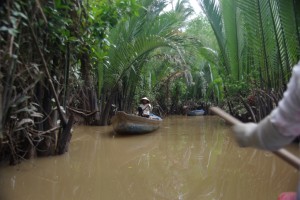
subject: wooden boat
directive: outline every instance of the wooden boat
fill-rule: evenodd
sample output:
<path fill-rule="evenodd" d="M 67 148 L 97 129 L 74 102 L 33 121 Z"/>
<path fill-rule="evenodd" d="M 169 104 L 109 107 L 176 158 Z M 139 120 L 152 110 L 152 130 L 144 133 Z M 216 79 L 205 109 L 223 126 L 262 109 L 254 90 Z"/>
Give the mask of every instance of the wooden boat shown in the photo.
<path fill-rule="evenodd" d="M 122 111 L 118 111 L 115 116 L 113 116 L 112 120 L 112 124 L 115 132 L 119 133 L 136 134 L 148 133 L 154 131 L 160 127 L 162 120 L 160 117 L 153 115 L 148 118 L 142 117 L 135 115 L 126 114 L 126 113 Z"/>
<path fill-rule="evenodd" d="M 205 111 L 201 109 L 202 110 L 196 110 L 188 111 L 187 114 L 189 116 L 199 116 L 204 115 Z"/>

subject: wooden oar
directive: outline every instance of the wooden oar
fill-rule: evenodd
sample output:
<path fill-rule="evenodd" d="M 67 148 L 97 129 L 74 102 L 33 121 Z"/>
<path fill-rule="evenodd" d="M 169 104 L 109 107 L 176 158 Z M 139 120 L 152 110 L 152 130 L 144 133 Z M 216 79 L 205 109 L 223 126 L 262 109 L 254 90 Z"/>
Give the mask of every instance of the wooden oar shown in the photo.
<path fill-rule="evenodd" d="M 285 149 L 282 148 L 276 151 L 272 151 L 272 153 L 273 153 L 282 159 L 287 162 L 298 170 L 300 169 L 300 159 L 296 156 Z M 210 110 L 225 120 L 232 125 L 237 125 L 242 123 L 242 122 L 230 115 L 221 109 L 217 107 L 211 107 Z"/>

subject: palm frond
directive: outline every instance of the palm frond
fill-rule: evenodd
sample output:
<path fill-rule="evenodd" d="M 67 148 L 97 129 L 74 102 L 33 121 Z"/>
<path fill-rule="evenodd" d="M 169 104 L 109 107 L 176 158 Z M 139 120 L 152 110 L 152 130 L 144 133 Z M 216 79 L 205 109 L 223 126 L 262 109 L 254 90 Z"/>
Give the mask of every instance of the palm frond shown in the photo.
<path fill-rule="evenodd" d="M 105 79 L 107 86 L 112 87 L 122 79 L 126 72 L 137 64 L 143 56 L 148 54 L 153 50 L 157 48 L 169 45 L 169 42 L 164 38 L 157 36 L 151 35 L 147 37 L 142 37 L 136 38 L 133 43 L 125 43 L 121 45 L 115 47 L 111 49 L 108 55 L 109 59 L 109 64 L 106 68 L 108 73 Z"/>
<path fill-rule="evenodd" d="M 241 28 L 237 26 L 237 12 L 236 1 L 229 1 L 225 3 L 221 3 L 222 7 L 223 22 L 224 26 L 226 39 L 226 53 L 228 57 L 228 64 L 230 68 L 230 72 L 234 80 L 239 80 L 240 71 L 239 62 L 240 58 L 239 57 L 239 40 L 238 36 L 239 28 Z"/>
<path fill-rule="evenodd" d="M 282 31 L 284 36 L 284 40 L 286 47 L 286 51 L 288 58 L 288 64 L 290 69 L 298 61 L 300 54 L 300 45 L 299 47 L 300 42 L 299 37 L 297 34 L 297 28 L 296 17 L 295 19 L 296 14 L 294 8 L 293 0 L 289 0 L 283 1 L 278 0 L 277 8 L 281 24 L 282 24 Z"/>
<path fill-rule="evenodd" d="M 222 15 L 219 5 L 219 1 L 215 0 L 198 0 L 198 2 L 203 11 L 208 19 L 209 22 L 212 28 L 219 46 L 221 59 L 222 59 L 221 62 L 225 67 L 228 73 L 230 71 L 228 67 L 229 67 L 226 52 L 226 42 L 224 34 L 224 28 L 223 24 Z"/>

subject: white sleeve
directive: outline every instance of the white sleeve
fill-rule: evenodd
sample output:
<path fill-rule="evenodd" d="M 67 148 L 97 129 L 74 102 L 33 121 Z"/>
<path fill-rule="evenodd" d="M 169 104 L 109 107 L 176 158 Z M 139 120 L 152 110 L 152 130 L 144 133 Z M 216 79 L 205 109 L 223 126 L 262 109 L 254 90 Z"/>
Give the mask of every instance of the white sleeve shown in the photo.
<path fill-rule="evenodd" d="M 279 103 L 277 108 L 271 113 L 271 123 L 278 129 L 280 133 L 286 136 L 299 136 L 300 134 L 300 61 L 293 69 L 292 76 L 287 86 L 287 90 L 284 93 L 284 95 L 282 99 Z"/>

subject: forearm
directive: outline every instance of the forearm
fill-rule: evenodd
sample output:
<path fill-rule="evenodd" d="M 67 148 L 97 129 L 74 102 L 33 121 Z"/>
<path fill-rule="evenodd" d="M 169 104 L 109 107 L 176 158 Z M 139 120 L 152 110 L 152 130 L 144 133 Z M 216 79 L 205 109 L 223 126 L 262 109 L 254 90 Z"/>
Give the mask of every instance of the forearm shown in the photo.
<path fill-rule="evenodd" d="M 260 145 L 259 148 L 260 148 L 273 151 L 276 150 L 280 149 L 282 147 L 291 143 L 295 138 L 295 136 L 286 136 L 281 133 L 274 125 L 270 120 L 270 118 L 269 116 L 267 117 L 259 123 L 255 131 L 256 131 L 260 141 Z"/>
<path fill-rule="evenodd" d="M 242 124 L 234 126 L 234 131 L 238 144 L 242 147 L 253 147 L 261 149 L 269 150 L 273 151 L 278 149 L 290 143 L 294 140 L 295 136 L 286 136 L 281 134 L 277 129 L 270 121 L 270 116 L 268 116 L 259 123 L 258 124 L 250 123 Z"/>

